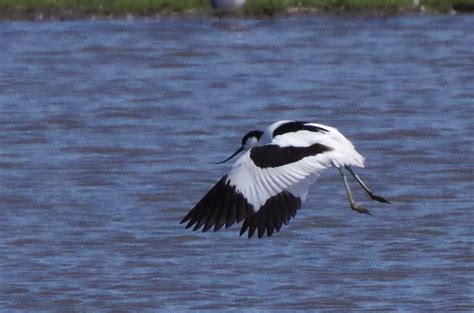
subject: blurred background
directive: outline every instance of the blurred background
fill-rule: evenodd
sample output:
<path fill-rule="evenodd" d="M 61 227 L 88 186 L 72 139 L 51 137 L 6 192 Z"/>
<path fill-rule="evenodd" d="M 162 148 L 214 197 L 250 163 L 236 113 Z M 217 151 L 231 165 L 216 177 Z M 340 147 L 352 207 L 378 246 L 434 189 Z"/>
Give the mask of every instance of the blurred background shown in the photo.
<path fill-rule="evenodd" d="M 48 19 L 77 19 L 116 18 L 151 17 L 167 15 L 178 15 L 222 14 L 242 16 L 267 16 L 306 13 L 342 13 L 346 12 L 367 15 L 384 15 L 421 13 L 425 14 L 440 13 L 446 14 L 469 13 L 474 11 L 474 0 L 0 0 L 0 19 L 15 20 L 33 19 L 37 20 Z"/>

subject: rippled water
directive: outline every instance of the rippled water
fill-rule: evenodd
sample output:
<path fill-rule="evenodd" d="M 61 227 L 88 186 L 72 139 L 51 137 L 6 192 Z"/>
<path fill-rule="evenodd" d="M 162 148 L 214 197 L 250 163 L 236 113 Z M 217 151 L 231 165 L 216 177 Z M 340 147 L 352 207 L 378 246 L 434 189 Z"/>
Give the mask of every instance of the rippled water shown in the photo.
<path fill-rule="evenodd" d="M 278 310 L 314 309 L 402 311 L 425 310 L 474 310 L 474 216 L 473 212 L 474 58 L 474 16 L 446 16 L 375 18 L 315 16 L 258 20 L 162 19 L 151 21 L 0 23 L 0 308 L 7 310 L 196 310 Z M 393 201 L 390 206 L 367 200 L 354 183 L 356 198 L 373 211 L 374 218 L 350 211 L 338 172 L 330 168 L 310 190 L 308 200 L 289 225 L 270 238 L 248 240 L 238 236 L 239 226 L 215 233 L 194 233 L 177 224 L 192 206 L 231 166 L 213 164 L 237 149 L 242 134 L 281 119 L 301 119 L 335 126 L 350 138 L 367 159 L 367 167 L 358 171 L 375 191 Z"/>

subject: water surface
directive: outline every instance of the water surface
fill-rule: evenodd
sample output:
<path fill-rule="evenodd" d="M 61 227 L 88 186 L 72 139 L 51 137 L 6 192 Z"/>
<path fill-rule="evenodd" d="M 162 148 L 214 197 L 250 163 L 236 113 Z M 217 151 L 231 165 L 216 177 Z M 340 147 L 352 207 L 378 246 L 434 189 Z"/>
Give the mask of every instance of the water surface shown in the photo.
<path fill-rule="evenodd" d="M 0 298 L 2 310 L 164 310 L 283 310 L 474 311 L 473 193 L 474 77 L 474 18 L 470 16 L 429 16 L 378 18 L 314 16 L 259 20 L 161 19 L 150 21 L 1 22 L 0 30 Z M 243 134 L 281 119 L 301 119 L 335 126 L 352 141 L 367 160 L 366 168 L 357 171 L 375 191 L 393 201 L 390 206 L 367 200 L 354 182 L 355 197 L 375 214 L 372 218 L 349 210 L 338 172 L 330 168 L 310 190 L 308 198 L 295 218 L 281 232 L 260 240 L 238 237 L 239 226 L 215 233 L 194 233 L 178 224 L 180 219 L 232 165 L 213 165 L 235 151 Z"/>

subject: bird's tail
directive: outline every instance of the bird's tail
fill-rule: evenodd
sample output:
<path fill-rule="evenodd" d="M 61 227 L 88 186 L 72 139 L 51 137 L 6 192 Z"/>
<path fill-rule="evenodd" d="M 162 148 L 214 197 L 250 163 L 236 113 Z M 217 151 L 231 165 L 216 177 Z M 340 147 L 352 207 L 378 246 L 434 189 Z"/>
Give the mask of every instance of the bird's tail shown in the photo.
<path fill-rule="evenodd" d="M 335 148 L 333 157 L 332 162 L 335 166 L 339 167 L 347 165 L 351 166 L 364 167 L 365 159 L 359 152 L 357 152 L 353 144 L 339 132 L 337 130 L 334 132 L 335 136 L 333 137 L 334 141 L 334 146 Z"/>

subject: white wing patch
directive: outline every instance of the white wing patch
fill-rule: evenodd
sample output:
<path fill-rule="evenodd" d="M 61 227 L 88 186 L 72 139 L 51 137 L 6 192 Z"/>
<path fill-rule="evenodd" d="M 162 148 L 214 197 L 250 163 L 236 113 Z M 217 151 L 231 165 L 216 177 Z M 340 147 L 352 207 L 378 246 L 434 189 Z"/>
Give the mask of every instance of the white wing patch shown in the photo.
<path fill-rule="evenodd" d="M 255 165 L 250 157 L 250 151 L 247 151 L 237 160 L 228 176 L 228 182 L 238 190 L 246 198 L 248 203 L 251 204 L 256 212 L 263 206 L 266 200 L 285 190 L 304 201 L 306 197 L 309 187 L 318 177 L 320 172 L 331 165 L 331 158 L 327 155 L 330 153 L 322 153 L 317 155 L 304 158 L 296 162 L 277 167 L 260 168 Z"/>

